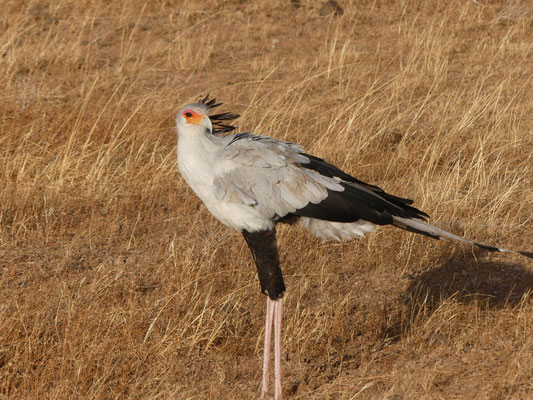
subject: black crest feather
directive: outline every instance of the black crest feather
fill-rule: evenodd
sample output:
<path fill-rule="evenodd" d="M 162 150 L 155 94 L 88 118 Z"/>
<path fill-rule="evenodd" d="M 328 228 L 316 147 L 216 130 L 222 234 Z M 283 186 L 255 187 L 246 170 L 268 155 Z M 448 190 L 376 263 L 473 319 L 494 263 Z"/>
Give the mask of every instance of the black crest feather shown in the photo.
<path fill-rule="evenodd" d="M 237 114 L 233 114 L 227 112 L 208 116 L 213 124 L 213 129 L 212 133 L 215 134 L 229 132 L 237 128 L 236 126 L 230 125 L 225 122 L 227 121 L 231 121 L 236 119 L 240 116 Z M 222 103 L 216 103 L 216 98 L 209 99 L 209 93 L 203 99 L 198 102 L 206 105 L 210 110 L 214 108 L 218 107 L 222 105 Z"/>

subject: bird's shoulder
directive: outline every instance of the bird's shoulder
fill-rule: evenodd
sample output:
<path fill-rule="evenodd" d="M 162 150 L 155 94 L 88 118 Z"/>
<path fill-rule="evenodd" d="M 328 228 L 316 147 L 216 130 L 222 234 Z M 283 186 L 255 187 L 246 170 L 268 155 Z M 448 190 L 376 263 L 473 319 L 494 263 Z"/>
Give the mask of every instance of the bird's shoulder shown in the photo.
<path fill-rule="evenodd" d="M 287 167 L 295 163 L 308 163 L 309 159 L 303 155 L 303 151 L 302 146 L 291 142 L 278 140 L 267 136 L 253 134 L 249 132 L 245 132 L 223 137 L 221 143 L 220 152 L 221 159 L 229 162 L 251 167 L 268 168 L 273 169 Z"/>

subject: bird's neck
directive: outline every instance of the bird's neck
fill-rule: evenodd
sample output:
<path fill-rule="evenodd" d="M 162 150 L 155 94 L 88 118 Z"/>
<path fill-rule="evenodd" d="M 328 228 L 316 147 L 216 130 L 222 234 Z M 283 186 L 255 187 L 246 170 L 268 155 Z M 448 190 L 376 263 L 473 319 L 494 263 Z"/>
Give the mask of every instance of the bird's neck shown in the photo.
<path fill-rule="evenodd" d="M 213 182 L 216 158 L 215 154 L 218 148 L 213 136 L 209 133 L 205 127 L 197 125 L 193 125 L 182 128 L 178 128 L 178 143 L 177 147 L 178 165 L 180 172 L 189 185 L 195 190 L 198 185 L 209 185 Z"/>

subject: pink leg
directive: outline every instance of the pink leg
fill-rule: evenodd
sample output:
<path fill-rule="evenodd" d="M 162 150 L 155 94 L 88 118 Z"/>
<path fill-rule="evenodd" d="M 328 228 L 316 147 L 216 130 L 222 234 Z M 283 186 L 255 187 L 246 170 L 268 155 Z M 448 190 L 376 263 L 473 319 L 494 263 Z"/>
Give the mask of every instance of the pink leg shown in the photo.
<path fill-rule="evenodd" d="M 269 378 L 270 356 L 270 349 L 272 329 L 273 315 L 275 304 L 267 295 L 267 302 L 265 324 L 264 354 L 263 357 L 263 372 L 261 388 L 261 399 L 264 399 L 267 393 L 268 389 Z"/>
<path fill-rule="evenodd" d="M 275 384 L 275 400 L 282 400 L 281 367 L 281 344 L 282 322 L 282 311 L 283 299 L 281 298 L 275 301 L 274 312 L 274 352 L 275 364 L 274 368 L 275 374 L 274 380 Z"/>

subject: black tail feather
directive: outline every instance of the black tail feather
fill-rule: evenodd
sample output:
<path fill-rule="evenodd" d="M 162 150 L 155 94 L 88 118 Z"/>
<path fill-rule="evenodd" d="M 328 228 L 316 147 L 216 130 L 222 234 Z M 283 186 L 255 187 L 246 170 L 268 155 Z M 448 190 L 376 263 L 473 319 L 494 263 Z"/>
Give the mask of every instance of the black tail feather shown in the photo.
<path fill-rule="evenodd" d="M 519 254 L 520 252 L 520 254 L 530 258 L 533 258 L 533 252 L 522 251 L 518 251 Z"/>

